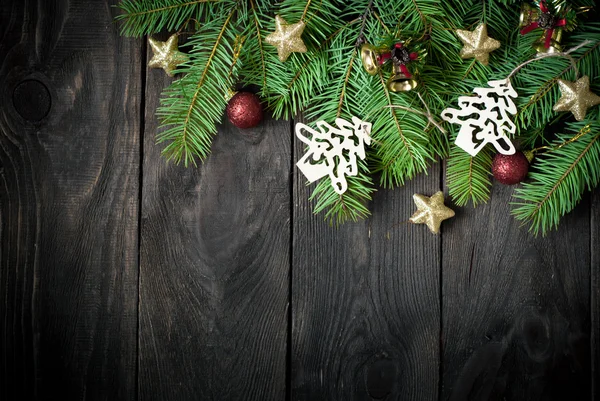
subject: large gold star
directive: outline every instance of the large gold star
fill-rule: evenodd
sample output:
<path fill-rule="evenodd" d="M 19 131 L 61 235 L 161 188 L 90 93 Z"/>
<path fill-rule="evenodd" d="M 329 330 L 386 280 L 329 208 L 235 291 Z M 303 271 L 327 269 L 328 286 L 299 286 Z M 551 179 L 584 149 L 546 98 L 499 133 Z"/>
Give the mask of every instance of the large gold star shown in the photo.
<path fill-rule="evenodd" d="M 566 81 L 561 79 L 557 81 L 561 91 L 561 97 L 552 109 L 555 111 L 571 111 L 577 121 L 582 121 L 585 117 L 588 108 L 600 104 L 600 97 L 590 91 L 589 86 L 590 85 L 588 76 L 583 76 L 575 82 Z"/>
<path fill-rule="evenodd" d="M 282 18 L 278 14 L 275 17 L 275 24 L 276 28 L 275 32 L 265 37 L 265 41 L 273 46 L 277 47 L 278 57 L 281 62 L 285 62 L 292 52 L 306 52 L 306 48 L 301 36 L 305 27 L 305 23 L 303 21 L 293 24 L 289 24 Z"/>
<path fill-rule="evenodd" d="M 489 59 L 489 53 L 499 48 L 501 43 L 499 41 L 489 37 L 487 33 L 487 25 L 482 22 L 474 31 L 460 30 L 456 30 L 457 35 L 464 45 L 460 53 L 461 58 L 465 59 L 470 58 L 475 58 L 484 65 L 488 65 Z"/>
<path fill-rule="evenodd" d="M 441 190 L 430 197 L 418 194 L 413 194 L 413 199 L 417 207 L 417 211 L 412 216 L 409 220 L 416 224 L 426 224 L 431 231 L 435 234 L 439 234 L 441 222 L 454 216 L 455 212 L 444 205 L 444 195 Z"/>
<path fill-rule="evenodd" d="M 188 56 L 184 53 L 180 52 L 178 49 L 178 35 L 176 34 L 170 36 L 166 42 L 158 41 L 149 37 L 149 42 L 154 54 L 154 55 L 147 65 L 151 68 L 162 68 L 170 76 L 174 76 L 173 72 L 178 65 L 188 60 Z"/>

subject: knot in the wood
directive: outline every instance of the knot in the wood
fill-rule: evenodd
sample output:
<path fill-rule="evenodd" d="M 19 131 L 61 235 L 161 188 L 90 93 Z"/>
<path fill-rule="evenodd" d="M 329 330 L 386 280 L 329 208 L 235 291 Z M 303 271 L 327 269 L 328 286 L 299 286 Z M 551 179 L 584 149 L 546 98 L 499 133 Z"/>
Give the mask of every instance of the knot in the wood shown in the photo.
<path fill-rule="evenodd" d="M 392 360 L 386 359 L 378 359 L 368 368 L 367 375 L 367 390 L 370 396 L 374 399 L 383 399 L 392 393 L 394 385 L 396 381 L 396 366 Z"/>
<path fill-rule="evenodd" d="M 27 121 L 36 122 L 41 120 L 48 115 L 51 107 L 51 99 L 50 92 L 44 83 L 34 79 L 29 79 L 21 82 L 16 86 L 13 92 L 13 104 L 16 111 Z"/>

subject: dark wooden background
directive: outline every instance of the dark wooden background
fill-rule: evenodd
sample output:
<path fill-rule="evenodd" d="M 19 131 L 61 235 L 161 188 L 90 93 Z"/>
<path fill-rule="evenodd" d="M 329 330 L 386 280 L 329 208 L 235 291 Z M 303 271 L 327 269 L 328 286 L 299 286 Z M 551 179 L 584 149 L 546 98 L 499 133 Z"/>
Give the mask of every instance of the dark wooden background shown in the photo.
<path fill-rule="evenodd" d="M 546 238 L 533 239 L 509 214 L 510 187 L 494 186 L 491 202 L 479 208 L 456 208 L 457 217 L 444 223 L 442 235 L 434 236 L 423 226 L 401 224 L 413 211 L 412 193 L 432 194 L 445 185 L 440 164 L 402 188 L 378 191 L 372 203 L 372 219 L 333 229 L 310 211 L 309 190 L 293 164 L 301 155 L 293 139 L 292 122 L 268 119 L 258 128 L 242 132 L 226 123 L 220 128 L 210 159 L 198 169 L 166 165 L 153 139 L 157 129 L 155 113 L 161 91 L 171 80 L 160 70 L 147 70 L 148 50 L 145 41 L 119 37 L 114 1 L 66 0 L 1 0 L 0 5 L 0 400 L 418 400 L 591 400 L 599 393 L 600 227 L 600 191 L 593 193 Z"/>

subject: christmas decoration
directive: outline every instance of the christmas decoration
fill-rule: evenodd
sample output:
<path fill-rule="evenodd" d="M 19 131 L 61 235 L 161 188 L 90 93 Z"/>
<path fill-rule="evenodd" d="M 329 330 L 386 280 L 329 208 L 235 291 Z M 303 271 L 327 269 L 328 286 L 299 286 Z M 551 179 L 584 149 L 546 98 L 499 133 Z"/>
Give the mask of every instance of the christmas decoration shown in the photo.
<path fill-rule="evenodd" d="M 275 18 L 275 24 L 276 28 L 275 32 L 269 35 L 265 39 L 265 41 L 270 44 L 277 47 L 278 57 L 281 62 L 285 62 L 292 52 L 299 52 L 304 53 L 307 49 L 301 37 L 305 27 L 305 23 L 303 21 L 293 24 L 289 24 L 281 17 L 278 14 Z"/>
<path fill-rule="evenodd" d="M 588 76 L 583 76 L 575 82 L 570 82 L 559 78 L 558 82 L 562 96 L 554 106 L 553 111 L 571 111 L 577 121 L 582 121 L 585 117 L 588 109 L 596 105 L 600 104 L 600 97 L 589 90 L 590 85 Z"/>
<path fill-rule="evenodd" d="M 457 35 L 464 45 L 460 53 L 460 55 L 463 59 L 474 58 L 483 64 L 488 66 L 489 60 L 489 53 L 499 48 L 501 43 L 499 41 L 489 37 L 487 33 L 487 25 L 482 22 L 474 31 L 462 30 L 456 30 Z"/>
<path fill-rule="evenodd" d="M 357 158 L 366 159 L 365 146 L 371 143 L 370 133 L 371 129 L 371 124 L 353 116 L 351 123 L 340 118 L 335 121 L 337 128 L 333 127 L 323 120 L 316 123 L 319 132 L 302 123 L 297 123 L 295 129 L 296 136 L 303 142 L 308 145 L 308 152 L 298 161 L 297 166 L 309 181 L 313 182 L 328 175 L 331 180 L 331 184 L 337 194 L 343 194 L 347 189 L 346 176 L 354 176 L 358 174 Z M 302 131 L 306 131 L 310 136 L 303 135 Z"/>
<path fill-rule="evenodd" d="M 368 43 L 366 43 L 361 46 L 361 58 L 365 71 L 370 75 L 375 75 L 379 70 L 380 66 L 383 62 L 381 49 L 379 49 Z"/>
<path fill-rule="evenodd" d="M 478 96 L 465 96 L 459 97 L 458 102 L 461 109 L 446 108 L 442 113 L 442 118 L 447 121 L 461 125 L 455 144 L 472 156 L 476 155 L 487 143 L 492 143 L 499 153 L 509 155 L 515 153 L 515 148 L 506 134 L 515 134 L 516 127 L 508 115 L 517 113 L 516 105 L 511 98 L 516 98 L 517 94 L 509 80 L 505 80 L 489 81 L 488 85 L 492 89 L 482 88 L 476 88 L 472 91 Z"/>
<path fill-rule="evenodd" d="M 444 205 L 444 195 L 441 190 L 430 197 L 418 194 L 414 194 L 413 197 L 414 202 L 417 207 L 417 211 L 412 216 L 409 220 L 413 223 L 418 224 L 426 224 L 432 233 L 438 234 L 440 231 L 441 222 L 454 216 L 455 212 Z"/>
<path fill-rule="evenodd" d="M 522 4 L 520 19 L 521 34 L 524 35 L 535 29 L 540 28 L 544 30 L 542 37 L 534 45 L 538 53 L 551 52 L 557 52 L 562 51 L 561 43 L 563 29 L 567 24 L 566 18 L 556 17 L 550 10 L 546 2 L 542 0 L 538 2 L 538 7 L 533 7 L 526 3 Z"/>
<path fill-rule="evenodd" d="M 239 92 L 232 97 L 229 101 L 226 108 L 226 113 L 230 122 L 238 128 L 251 128 L 256 126 L 262 121 L 263 111 L 260 99 L 254 94 L 247 92 Z"/>
<path fill-rule="evenodd" d="M 183 63 L 188 60 L 188 56 L 178 50 L 178 35 L 176 34 L 170 36 L 166 42 L 162 42 L 151 38 L 148 39 L 154 54 L 148 65 L 151 68 L 161 68 L 170 76 L 174 76 L 174 71 L 178 65 Z"/>
<path fill-rule="evenodd" d="M 523 152 L 519 151 L 511 155 L 499 154 L 495 154 L 492 164 L 492 172 L 495 179 L 505 185 L 513 185 L 522 182 L 527 176 L 531 159 Z M 532 158 L 533 154 L 529 153 L 530 157 Z"/>
<path fill-rule="evenodd" d="M 503 0 L 465 1 L 359 0 L 347 4 L 336 0 L 290 0 L 274 3 L 269 0 L 225 0 L 214 2 L 171 0 L 120 0 L 122 34 L 130 36 L 152 36 L 165 31 L 186 32 L 189 60 L 182 65 L 176 80 L 162 91 L 157 117 L 164 128 L 155 133 L 166 159 L 192 166 L 208 158 L 212 142 L 227 109 L 231 88 L 242 86 L 254 88 L 273 117 L 289 119 L 301 113 L 309 120 L 334 122 L 339 118 L 351 122 L 353 114 L 371 122 L 370 146 L 364 148 L 364 159 L 356 152 L 356 164 L 346 168 L 355 176 L 338 170 L 339 155 L 334 156 L 334 167 L 325 159 L 303 159 L 309 164 L 321 164 L 328 171 L 314 183 L 311 198 L 315 212 L 336 224 L 368 217 L 371 197 L 377 186 L 394 189 L 426 171 L 438 160 L 447 161 L 447 183 L 450 197 L 457 206 L 486 202 L 490 197 L 493 153 L 514 153 L 513 139 L 526 149 L 542 145 L 553 147 L 551 152 L 538 152 L 527 179 L 515 191 L 513 210 L 517 218 L 529 224 L 533 233 L 543 233 L 556 226 L 562 215 L 573 209 L 585 191 L 600 184 L 600 134 L 597 108 L 591 107 L 600 57 L 600 22 L 596 16 L 575 21 L 575 16 L 594 3 L 590 0 L 545 0 L 551 18 L 549 25 L 540 20 L 540 1 L 532 1 L 532 12 L 522 13 L 521 27 L 514 3 Z M 577 96 L 577 79 L 573 96 L 554 89 L 558 80 L 570 81 L 574 77 L 590 76 L 589 93 Z M 545 51 L 532 58 L 524 45 L 538 38 Z M 482 66 L 499 42 L 503 44 L 493 64 Z M 557 108 L 581 112 L 575 122 L 572 113 L 556 113 L 551 106 L 558 103 Z M 520 39 L 520 30 L 537 23 L 527 38 Z M 590 132 L 572 143 L 584 126 L 590 125 Z M 455 35 L 456 27 L 475 29 Z M 487 81 L 500 82 L 497 87 L 482 85 Z M 465 63 L 461 57 L 474 57 L 476 62 Z M 435 117 L 444 114 L 446 121 L 440 124 Z M 350 160 L 348 150 L 342 150 L 342 158 Z M 549 51 L 544 47 L 551 28 Z M 348 143 L 359 144 L 358 137 L 352 136 Z M 302 128 L 302 135 L 312 139 L 310 132 Z M 493 28 L 493 40 L 485 31 Z M 556 26 L 564 17 L 566 25 Z M 275 33 L 267 32 L 275 24 Z M 331 140 L 342 140 L 333 134 Z"/>
<path fill-rule="evenodd" d="M 418 60 L 418 52 L 409 52 L 403 43 L 396 43 L 391 52 L 391 59 L 394 66 L 393 75 L 388 79 L 387 86 L 390 91 L 395 92 L 406 92 L 414 89 L 417 85 L 417 81 L 413 79 L 412 75 L 406 66 L 412 61 Z"/>

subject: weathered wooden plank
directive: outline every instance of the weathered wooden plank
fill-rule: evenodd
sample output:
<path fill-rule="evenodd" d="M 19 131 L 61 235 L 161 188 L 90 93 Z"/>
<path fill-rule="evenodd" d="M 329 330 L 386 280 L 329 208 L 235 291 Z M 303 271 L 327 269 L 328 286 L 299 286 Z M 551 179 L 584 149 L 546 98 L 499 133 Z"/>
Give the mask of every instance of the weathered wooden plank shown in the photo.
<path fill-rule="evenodd" d="M 0 307 L 0 400 L 45 399 L 135 400 L 138 261 L 139 130 L 141 89 L 139 41 L 121 39 L 112 20 L 111 2 L 14 0 L 2 2 L 0 10 L 2 33 L 0 39 Z"/>
<path fill-rule="evenodd" d="M 565 217 L 558 230 L 543 238 L 533 238 L 510 214 L 511 187 L 495 184 L 489 203 L 476 209 L 466 208 L 460 211 L 457 218 L 448 224 L 443 243 L 443 400 L 584 400 L 590 397 L 590 228 L 588 203 L 584 201 L 574 212 Z"/>
<path fill-rule="evenodd" d="M 291 391 L 293 400 L 438 400 L 440 306 L 439 301 L 440 237 L 430 233 L 424 225 L 396 224 L 408 220 L 414 210 L 412 194 L 416 192 L 430 195 L 439 190 L 440 166 L 434 166 L 428 176 L 422 175 L 400 189 L 378 191 L 372 203 L 373 218 L 357 223 L 348 223 L 337 228 L 329 226 L 320 215 L 315 216 L 308 198 L 313 187 L 307 187 L 303 176 L 296 169 L 294 187 L 292 287 L 292 320 Z M 296 140 L 295 160 L 299 159 L 305 150 Z"/>
<path fill-rule="evenodd" d="M 592 373 L 591 377 L 592 383 L 592 395 L 591 399 L 595 400 L 600 398 L 600 190 L 596 188 L 591 197 L 591 244 L 591 300 L 590 304 L 591 320 L 591 341 Z"/>
<path fill-rule="evenodd" d="M 169 83 L 163 71 L 151 70 L 148 74 L 146 93 L 146 131 L 143 176 L 140 312 L 140 397 L 144 400 L 281 400 L 285 398 L 290 230 L 290 122 L 267 119 L 256 129 L 240 130 L 226 123 L 220 128 L 208 160 L 197 168 L 169 165 L 160 155 L 161 146 L 154 143 L 157 121 L 154 116 L 161 90 Z"/>

